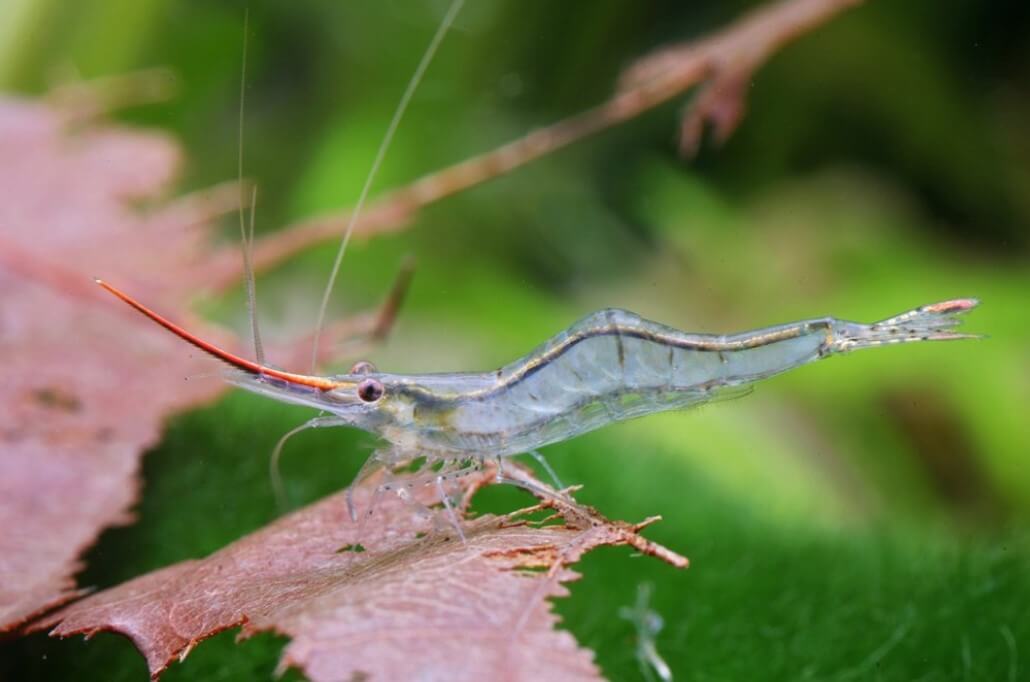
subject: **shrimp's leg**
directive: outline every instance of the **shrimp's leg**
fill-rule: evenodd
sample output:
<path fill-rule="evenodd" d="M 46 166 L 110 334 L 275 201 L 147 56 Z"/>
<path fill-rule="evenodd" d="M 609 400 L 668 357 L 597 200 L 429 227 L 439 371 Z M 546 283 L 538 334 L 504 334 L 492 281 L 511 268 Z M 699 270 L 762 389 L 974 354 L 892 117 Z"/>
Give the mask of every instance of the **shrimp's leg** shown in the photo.
<path fill-rule="evenodd" d="M 546 472 L 550 478 L 556 489 L 560 490 L 565 487 L 562 483 L 554 470 L 546 459 L 543 454 L 536 450 L 532 450 L 525 453 L 537 461 Z"/>
<path fill-rule="evenodd" d="M 296 434 L 308 429 L 346 425 L 345 421 L 335 416 L 320 416 L 311 419 L 304 423 L 290 430 L 279 439 L 271 455 L 269 463 L 269 473 L 276 502 L 281 513 L 289 510 L 289 503 L 279 466 L 282 452 L 287 441 Z"/>
<path fill-rule="evenodd" d="M 358 519 L 353 497 L 353 492 L 355 488 L 384 466 L 384 461 L 380 453 L 376 452 L 369 456 L 366 460 L 352 482 L 347 488 L 345 492 L 345 498 L 349 516 L 352 522 L 356 522 Z"/>
<path fill-rule="evenodd" d="M 367 523 L 371 518 L 382 496 L 386 489 L 382 484 L 375 488 L 369 501 L 368 509 L 362 515 L 359 522 L 353 546 L 358 547 L 362 546 L 366 536 Z M 348 505 L 353 506 L 353 502 L 350 498 L 350 487 L 347 492 L 348 494 Z"/>
<path fill-rule="evenodd" d="M 456 514 L 450 501 L 449 496 L 443 488 L 443 476 L 437 476 L 436 481 L 437 492 L 444 506 L 451 524 L 456 531 L 461 540 L 463 545 L 468 543 L 467 541 Z"/>
<path fill-rule="evenodd" d="M 372 473 L 384 468 L 384 481 L 375 487 L 366 510 L 361 516 L 356 534 L 355 545 L 362 545 L 367 536 L 366 532 L 368 523 L 373 516 L 384 494 L 393 491 L 408 505 L 414 507 L 420 514 L 427 515 L 431 512 L 411 497 L 405 488 L 384 465 L 390 463 L 378 452 L 372 455 L 362 468 L 354 482 L 348 489 L 346 494 L 348 510 L 352 518 L 356 515 L 353 500 L 352 491 L 361 479 L 368 478 Z"/>
<path fill-rule="evenodd" d="M 465 537 L 458 518 L 444 487 L 445 483 L 471 474 L 481 469 L 481 464 L 477 459 L 474 464 L 449 470 L 434 471 L 426 475 L 395 476 L 387 470 L 387 479 L 375 489 L 367 511 L 362 516 L 358 532 L 359 539 L 365 538 L 366 524 L 373 514 L 378 503 L 385 493 L 393 492 L 410 507 L 422 516 L 435 518 L 435 512 L 417 500 L 411 492 L 422 486 L 435 485 L 448 516 L 448 524 L 455 528 L 459 537 L 465 542 Z M 460 464 L 453 460 L 449 460 L 453 464 Z"/>

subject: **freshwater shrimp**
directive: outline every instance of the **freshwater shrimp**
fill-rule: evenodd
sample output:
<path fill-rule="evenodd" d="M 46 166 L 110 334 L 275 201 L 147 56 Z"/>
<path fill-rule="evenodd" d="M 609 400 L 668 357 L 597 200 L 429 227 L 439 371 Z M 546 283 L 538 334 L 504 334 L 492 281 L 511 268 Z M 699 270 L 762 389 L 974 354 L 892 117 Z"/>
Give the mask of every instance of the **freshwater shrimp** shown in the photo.
<path fill-rule="evenodd" d="M 497 463 L 497 481 L 514 483 L 542 495 L 556 494 L 515 471 L 505 473 L 504 460 L 522 454 L 533 456 L 562 488 L 539 449 L 615 422 L 668 410 L 685 408 L 747 391 L 758 381 L 821 358 L 867 347 L 904 342 L 976 338 L 953 330 L 960 322 L 958 316 L 979 304 L 971 297 L 926 305 L 870 325 L 824 317 L 728 335 L 692 334 L 641 318 L 628 310 L 607 309 L 585 317 L 525 356 L 493 372 L 400 375 L 380 371 L 368 362 L 358 362 L 344 375 L 319 376 L 314 373 L 315 357 L 331 291 L 351 236 L 378 169 L 417 84 L 462 5 L 462 0 L 453 0 L 399 102 L 341 238 L 329 280 L 322 297 L 314 335 L 311 374 L 281 371 L 265 364 L 256 321 L 254 283 L 249 251 L 253 238 L 253 211 L 248 232 L 241 216 L 240 227 L 256 361 L 248 360 L 200 339 L 108 283 L 97 279 L 102 287 L 172 333 L 230 366 L 226 381 L 249 391 L 318 410 L 322 413 L 283 436 L 276 448 L 273 464 L 286 439 L 304 428 L 352 426 L 377 435 L 384 445 L 372 454 L 347 492 L 352 520 L 356 515 L 349 496 L 355 485 L 376 470 L 386 469 L 386 479 L 372 498 L 393 487 L 401 495 L 414 485 L 435 485 L 458 534 L 464 536 L 444 489 L 445 482 L 481 468 L 489 460 Z M 419 459 L 424 466 L 399 485 L 392 477 L 392 468 Z M 244 37 L 244 69 L 241 75 L 240 116 L 242 123 L 246 49 Z M 239 176 L 243 175 L 241 122 Z"/>
<path fill-rule="evenodd" d="M 494 371 L 473 373 L 394 374 L 380 371 L 368 362 L 359 362 L 346 374 L 322 376 L 285 372 L 238 356 L 202 340 L 106 282 L 97 280 L 100 286 L 180 338 L 229 365 L 228 383 L 279 401 L 311 407 L 326 413 L 311 420 L 304 427 L 352 426 L 377 435 L 385 445 L 374 452 L 358 476 L 420 458 L 447 466 L 437 471 L 431 466 L 423 483 L 442 487 L 445 480 L 496 460 L 501 479 L 503 459 L 522 454 L 538 455 L 537 449 L 627 419 L 698 405 L 751 387 L 754 383 L 817 360 L 855 350 L 897 343 L 967 339 L 980 336 L 955 331 L 961 316 L 979 304 L 977 298 L 962 298 L 926 305 L 868 325 L 827 316 L 726 335 L 689 333 L 645 319 L 627 310 L 605 309 L 585 317 L 523 357 Z M 528 479 L 513 476 L 502 479 L 539 492 Z M 443 502 L 460 532 L 445 496 Z"/>

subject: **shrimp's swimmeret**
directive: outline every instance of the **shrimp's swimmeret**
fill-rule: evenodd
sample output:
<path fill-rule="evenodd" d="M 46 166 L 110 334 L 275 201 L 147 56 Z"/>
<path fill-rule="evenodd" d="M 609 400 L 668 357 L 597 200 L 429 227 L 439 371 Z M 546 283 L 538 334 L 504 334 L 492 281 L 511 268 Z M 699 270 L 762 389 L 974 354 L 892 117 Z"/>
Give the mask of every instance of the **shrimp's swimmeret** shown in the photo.
<path fill-rule="evenodd" d="M 603 310 L 586 317 L 519 360 L 493 372 L 401 375 L 379 372 L 368 363 L 358 363 L 349 374 L 323 377 L 284 372 L 238 357 L 201 340 L 100 279 L 100 285 L 163 327 L 233 367 L 226 380 L 239 387 L 286 402 L 304 405 L 329 413 L 317 425 L 350 425 L 376 434 L 390 445 L 376 455 L 383 464 L 424 456 L 434 459 L 482 461 L 526 453 L 621 420 L 692 406 L 745 389 L 755 382 L 824 357 L 863 348 L 896 343 L 979 338 L 954 331 L 962 314 L 979 304 L 976 299 L 959 299 L 926 305 L 870 325 L 823 317 L 729 335 L 690 334 L 653 322 L 625 310 Z"/>

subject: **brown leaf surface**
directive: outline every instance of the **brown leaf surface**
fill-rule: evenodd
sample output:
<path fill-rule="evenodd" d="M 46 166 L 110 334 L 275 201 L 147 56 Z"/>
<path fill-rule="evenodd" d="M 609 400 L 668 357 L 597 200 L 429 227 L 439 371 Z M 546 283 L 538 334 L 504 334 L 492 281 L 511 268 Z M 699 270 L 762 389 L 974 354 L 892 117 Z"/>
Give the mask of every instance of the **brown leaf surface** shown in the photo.
<path fill-rule="evenodd" d="M 203 274 L 210 250 L 205 237 L 217 208 L 202 196 L 143 208 L 133 206 L 155 201 L 173 178 L 181 157 L 177 145 L 165 136 L 110 127 L 85 127 L 72 132 L 56 110 L 27 100 L 2 99 L 0 107 L 0 223 L 0 376 L 0 599 L 0 632 L 14 628 L 32 616 L 76 595 L 72 576 L 80 567 L 77 557 L 106 527 L 131 521 L 128 510 L 137 497 L 140 453 L 158 440 L 165 416 L 214 397 L 223 389 L 217 378 L 180 379 L 211 371 L 209 362 L 183 350 L 177 341 L 103 298 L 90 277 L 99 273 L 122 282 L 169 310 L 185 310 L 190 290 Z M 201 326 L 202 332 L 224 341 L 226 334 Z"/>
<path fill-rule="evenodd" d="M 0 97 L 0 157 L 9 161 L 0 165 L 0 372 L 5 379 L 0 384 L 0 634 L 77 595 L 72 575 L 82 568 L 78 558 L 104 528 L 132 521 L 129 509 L 138 497 L 139 458 L 157 440 L 166 416 L 216 398 L 226 387 L 212 372 L 213 362 L 112 299 L 92 283 L 97 274 L 112 280 L 166 313 L 188 310 L 189 299 L 206 284 L 240 277 L 241 261 L 236 247 L 214 248 L 209 237 L 217 216 L 235 208 L 239 194 L 235 182 L 171 201 L 163 198 L 181 162 L 179 145 L 165 135 L 84 121 L 78 113 L 27 100 Z M 322 337 L 320 356 L 332 355 L 340 338 L 368 338 L 384 333 L 404 288 L 399 286 L 381 313 L 363 315 L 331 326 Z M 236 341 L 224 331 L 187 314 L 180 321 L 198 334 L 231 349 Z M 308 361 L 310 339 L 273 348 L 272 357 L 299 366 Z"/>
<path fill-rule="evenodd" d="M 63 636 L 109 630 L 128 636 L 145 657 L 156 678 L 176 657 L 184 657 L 197 642 L 230 627 L 242 626 L 242 638 L 266 630 L 291 636 L 280 666 L 298 668 L 315 681 L 363 679 L 437 679 L 460 680 L 599 679 L 590 651 L 580 648 L 569 633 L 554 629 L 558 619 L 550 610 L 549 599 L 568 594 L 563 584 L 579 576 L 567 567 L 594 546 L 628 544 L 665 553 L 676 565 L 685 566 L 686 560 L 639 537 L 636 526 L 608 521 L 592 510 L 565 503 L 557 504 L 567 523 L 539 527 L 524 521 L 525 511 L 501 517 L 488 515 L 466 522 L 464 545 L 451 529 L 435 529 L 431 518 L 394 495 L 382 499 L 362 532 L 350 519 L 343 493 L 289 515 L 201 560 L 183 562 L 86 598 L 59 611 L 41 626 L 59 623 L 51 634 Z M 376 483 L 374 479 L 356 491 L 357 508 L 366 509 Z M 490 472 L 462 483 L 469 492 L 492 478 Z M 417 495 L 425 505 L 438 501 L 431 490 L 422 490 Z M 366 552 L 343 549 L 360 541 Z"/>

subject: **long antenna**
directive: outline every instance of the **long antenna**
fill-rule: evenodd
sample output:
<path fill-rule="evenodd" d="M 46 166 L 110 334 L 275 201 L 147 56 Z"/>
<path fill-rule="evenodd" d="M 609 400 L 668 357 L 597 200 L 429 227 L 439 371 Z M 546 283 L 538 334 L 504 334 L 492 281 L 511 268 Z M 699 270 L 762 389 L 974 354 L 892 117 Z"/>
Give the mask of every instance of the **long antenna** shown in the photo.
<path fill-rule="evenodd" d="M 461 8 L 465 0 L 453 0 L 448 10 L 421 59 L 403 94 L 378 150 L 371 169 L 367 177 L 358 200 L 348 219 L 320 305 L 312 345 L 312 373 L 316 372 L 320 338 L 331 294 L 348 244 L 373 182 L 402 117 L 418 85 L 422 79 L 434 55 Z"/>
<path fill-rule="evenodd" d="M 200 338 L 152 310 L 112 285 L 100 279 L 94 279 L 97 284 L 154 322 L 197 348 L 235 368 L 252 375 L 269 377 L 291 384 L 327 391 L 349 385 L 347 381 L 337 381 L 323 377 L 303 375 L 279 370 L 245 359 Z"/>
<path fill-rule="evenodd" d="M 247 293 L 247 305 L 251 326 L 251 335 L 254 346 L 257 363 L 264 364 L 264 354 L 257 315 L 256 292 L 256 281 L 252 261 L 252 251 L 257 192 L 256 185 L 253 189 L 250 206 L 250 229 L 248 234 L 244 216 L 245 196 L 245 189 L 243 181 L 244 117 L 247 54 L 249 26 L 249 8 L 245 8 L 239 106 L 238 141 L 239 221 L 244 271 Z"/>

